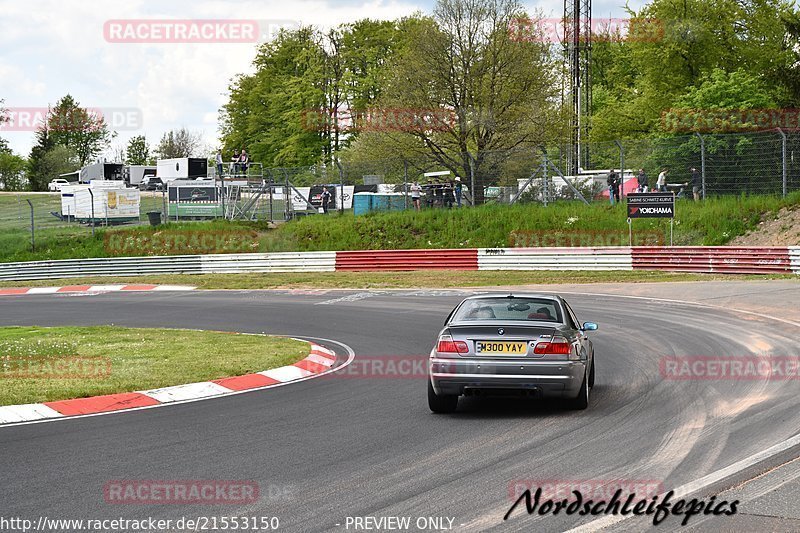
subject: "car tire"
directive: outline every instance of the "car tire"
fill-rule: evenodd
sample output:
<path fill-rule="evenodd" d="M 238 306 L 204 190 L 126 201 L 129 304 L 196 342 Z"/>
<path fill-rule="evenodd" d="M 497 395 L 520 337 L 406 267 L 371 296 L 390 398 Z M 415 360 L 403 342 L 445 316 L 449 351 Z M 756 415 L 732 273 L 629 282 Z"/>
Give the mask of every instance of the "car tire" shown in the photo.
<path fill-rule="evenodd" d="M 570 408 L 573 410 L 584 410 L 588 407 L 589 401 L 589 373 L 585 373 L 578 395 L 570 401 Z"/>
<path fill-rule="evenodd" d="M 428 380 L 428 404 L 431 411 L 440 414 L 452 413 L 456 411 L 458 400 L 458 395 L 439 395 L 435 393 L 430 380 Z"/>
<path fill-rule="evenodd" d="M 589 376 L 589 381 L 588 385 L 590 389 L 594 387 L 595 383 L 595 363 L 596 362 L 592 361 L 592 365 Z"/>

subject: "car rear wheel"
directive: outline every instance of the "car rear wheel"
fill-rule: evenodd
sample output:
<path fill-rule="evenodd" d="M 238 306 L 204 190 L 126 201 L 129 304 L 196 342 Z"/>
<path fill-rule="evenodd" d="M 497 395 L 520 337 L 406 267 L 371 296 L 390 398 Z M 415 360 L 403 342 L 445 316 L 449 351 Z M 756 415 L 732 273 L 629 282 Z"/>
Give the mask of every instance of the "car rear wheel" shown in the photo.
<path fill-rule="evenodd" d="M 458 395 L 437 395 L 434 390 L 429 379 L 428 381 L 428 404 L 432 412 L 437 413 L 452 413 L 456 411 L 458 400 Z"/>
<path fill-rule="evenodd" d="M 580 389 L 580 391 L 576 397 L 570 401 L 570 408 L 574 410 L 584 410 L 588 407 L 589 399 L 589 371 L 584 376 Z"/>

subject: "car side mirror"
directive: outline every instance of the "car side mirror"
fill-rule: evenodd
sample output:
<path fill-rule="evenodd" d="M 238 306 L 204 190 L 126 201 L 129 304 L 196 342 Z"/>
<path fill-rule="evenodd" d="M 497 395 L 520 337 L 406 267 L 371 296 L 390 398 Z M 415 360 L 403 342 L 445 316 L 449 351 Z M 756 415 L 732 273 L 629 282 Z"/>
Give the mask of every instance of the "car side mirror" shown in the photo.
<path fill-rule="evenodd" d="M 585 331 L 594 331 L 598 329 L 598 325 L 595 323 L 589 322 L 585 322 L 583 325 L 582 330 Z"/>

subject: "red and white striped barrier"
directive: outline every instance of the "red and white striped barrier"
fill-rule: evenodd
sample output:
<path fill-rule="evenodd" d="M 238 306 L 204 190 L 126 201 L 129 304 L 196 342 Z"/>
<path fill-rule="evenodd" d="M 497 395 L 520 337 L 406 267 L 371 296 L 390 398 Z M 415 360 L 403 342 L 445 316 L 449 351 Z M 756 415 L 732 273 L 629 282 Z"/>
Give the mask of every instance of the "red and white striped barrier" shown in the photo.
<path fill-rule="evenodd" d="M 150 407 L 178 402 L 193 401 L 226 395 L 248 390 L 261 389 L 279 385 L 321 374 L 331 369 L 337 360 L 334 352 L 322 346 L 311 344 L 311 351 L 306 358 L 292 365 L 255 373 L 203 382 L 159 388 L 150 390 L 22 405 L 0 406 L 0 425 L 72 416 L 97 414 L 130 409 Z"/>
<path fill-rule="evenodd" d="M 632 249 L 633 268 L 640 270 L 655 270 L 681 272 L 747 274 L 793 274 L 789 248 L 785 247 L 637 247 Z"/>
<path fill-rule="evenodd" d="M 553 247 L 529 248 L 380 250 L 216 255 L 196 256 L 95 259 L 0 264 L 0 280 L 53 279 L 92 276 L 142 276 L 158 274 L 320 272 L 351 271 L 478 270 L 619 270 L 655 270 L 681 272 L 751 274 L 800 274 L 800 247 Z M 30 289 L 0 289 L 0 294 L 37 294 L 60 292 L 102 292 L 114 290 L 191 290 L 169 286 L 123 285 L 79 286 Z"/>
<path fill-rule="evenodd" d="M 188 291 L 195 290 L 194 286 L 160 285 L 130 284 L 128 285 L 76 285 L 56 287 L 12 288 L 0 288 L 0 295 L 22 295 L 45 294 L 68 293 L 93 293 L 114 292 L 119 291 L 126 292 L 167 291 Z"/>
<path fill-rule="evenodd" d="M 478 270 L 478 251 L 474 249 L 423 249 L 419 250 L 390 250 L 342 251 L 336 252 L 335 261 L 335 271 L 403 271 L 426 270 Z"/>

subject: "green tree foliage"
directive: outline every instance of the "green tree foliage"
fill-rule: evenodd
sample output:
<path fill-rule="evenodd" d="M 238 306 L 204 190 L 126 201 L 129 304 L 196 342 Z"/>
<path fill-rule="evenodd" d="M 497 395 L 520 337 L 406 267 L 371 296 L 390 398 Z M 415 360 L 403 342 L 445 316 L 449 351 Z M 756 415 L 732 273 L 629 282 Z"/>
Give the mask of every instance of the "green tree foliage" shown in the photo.
<path fill-rule="evenodd" d="M 204 149 L 201 134 L 189 131 L 186 127 L 164 133 L 154 151 L 160 159 L 181 158 L 190 157 L 201 157 L 206 154 L 201 153 Z M 146 149 L 146 140 L 144 143 Z"/>
<path fill-rule="evenodd" d="M 629 12 L 633 18 L 629 35 L 624 39 L 609 39 L 594 46 L 592 72 L 594 81 L 592 139 L 597 140 L 642 136 L 659 131 L 662 113 L 678 104 L 678 100 L 694 87 L 703 83 L 715 70 L 730 73 L 742 69 L 767 82 L 772 99 L 777 103 L 791 101 L 791 79 L 797 80 L 795 87 L 800 87 L 800 76 L 796 72 L 796 46 L 792 46 L 787 30 L 796 19 L 793 7 L 780 0 L 654 0 L 637 12 Z M 780 78 L 790 80 L 782 85 L 776 82 Z M 794 73 L 793 79 L 786 73 Z"/>
<path fill-rule="evenodd" d="M 555 99 L 555 70 L 548 46 L 544 43 L 514 39 L 509 29 L 517 18 L 524 15 L 522 5 L 514 0 L 439 0 L 432 18 L 424 19 L 410 27 L 407 45 L 397 57 L 390 80 L 380 101 L 382 108 L 390 110 L 400 109 L 414 116 L 416 110 L 422 110 L 420 120 L 409 127 L 404 124 L 390 125 L 383 135 L 371 137 L 376 143 L 394 145 L 408 157 L 426 156 L 458 176 L 469 177 L 473 171 L 476 178 L 476 201 L 482 202 L 483 185 L 495 184 L 506 161 L 496 153 L 525 148 L 532 150 L 546 140 L 548 124 L 557 123 L 557 111 L 553 103 Z M 425 113 L 430 113 L 434 120 L 426 121 Z"/>
<path fill-rule="evenodd" d="M 370 21 L 365 19 L 324 33 L 309 27 L 281 33 L 274 41 L 262 45 L 254 62 L 255 74 L 237 76 L 231 83 L 229 101 L 221 111 L 221 131 L 226 152 L 237 151 L 246 147 L 254 159 L 268 166 L 302 166 L 331 163 L 333 155 L 345 147 L 359 135 L 359 121 L 364 112 L 377 101 L 384 87 L 396 50 L 403 45 L 402 28 L 407 22 Z"/>
<path fill-rule="evenodd" d="M 25 177 L 26 161 L 24 158 L 12 153 L 9 151 L 0 151 L 0 186 L 3 190 L 10 191 L 16 191 L 23 190 L 25 182 Z"/>
<path fill-rule="evenodd" d="M 152 163 L 149 146 L 144 135 L 139 135 L 131 138 L 128 143 L 125 153 L 125 163 L 129 165 L 147 165 Z"/>
<path fill-rule="evenodd" d="M 59 100 L 54 107 L 49 110 L 47 117 L 50 137 L 54 145 L 60 145 L 65 147 L 75 154 L 79 165 L 84 166 L 95 158 L 102 150 L 108 146 L 111 136 L 104 119 L 99 112 L 83 108 L 79 104 L 72 96 L 68 94 Z"/>
<path fill-rule="evenodd" d="M 322 155 L 322 136 L 317 123 L 325 124 L 324 71 L 325 57 L 319 33 L 306 26 L 295 31 L 283 31 L 272 41 L 261 45 L 254 61 L 256 72 L 251 75 L 241 75 L 231 83 L 229 102 L 223 106 L 221 120 L 224 151 L 237 153 L 243 148 L 247 149 L 254 161 L 260 161 L 269 166 L 293 166 L 313 164 Z"/>

